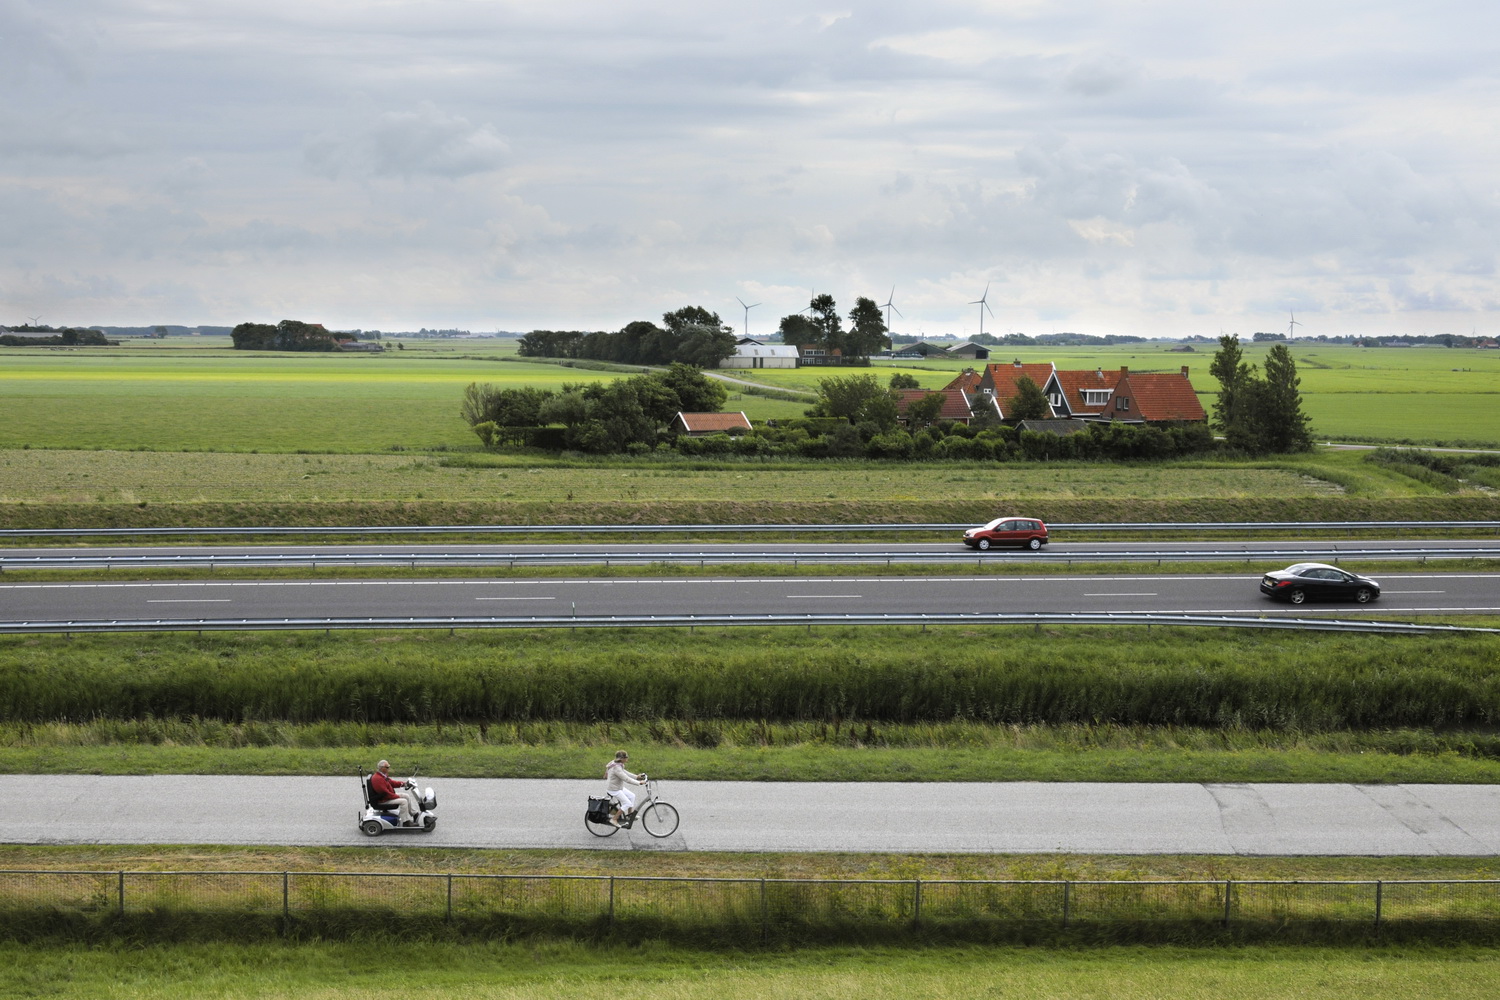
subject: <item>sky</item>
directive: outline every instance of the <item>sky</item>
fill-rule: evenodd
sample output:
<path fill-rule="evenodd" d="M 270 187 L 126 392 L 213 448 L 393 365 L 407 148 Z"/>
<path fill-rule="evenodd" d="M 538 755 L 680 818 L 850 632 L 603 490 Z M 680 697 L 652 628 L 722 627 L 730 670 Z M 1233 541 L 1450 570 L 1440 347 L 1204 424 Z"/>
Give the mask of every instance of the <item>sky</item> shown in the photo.
<path fill-rule="evenodd" d="M 697 304 L 753 336 L 772 336 L 781 318 L 827 292 L 846 315 L 859 295 L 892 305 L 892 329 L 927 336 L 1071 332 L 1162 337 L 1288 330 L 1302 336 L 1500 333 L 1500 5 L 1453 0 L 1268 0 L 1227 6 L 1192 0 L 900 0 L 872 3 L 552 0 L 0 0 L 0 324 L 113 325 L 313 321 L 334 329 L 607 330 Z"/>

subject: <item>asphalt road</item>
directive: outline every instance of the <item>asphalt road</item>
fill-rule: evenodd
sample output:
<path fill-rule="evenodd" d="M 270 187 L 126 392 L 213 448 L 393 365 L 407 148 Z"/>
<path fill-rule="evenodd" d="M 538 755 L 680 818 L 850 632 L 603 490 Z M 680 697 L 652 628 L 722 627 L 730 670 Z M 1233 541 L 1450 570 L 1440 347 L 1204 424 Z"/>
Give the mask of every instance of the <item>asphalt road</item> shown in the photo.
<path fill-rule="evenodd" d="M 1350 602 L 1308 604 L 1296 609 L 1261 596 L 1258 572 L 1244 576 L 1115 574 L 1014 577 L 947 575 L 939 577 L 643 578 L 593 579 L 262 580 L 118 581 L 0 583 L 0 621 L 348 617 L 523 617 L 585 615 L 979 613 L 1184 613 L 1327 617 L 1500 613 L 1500 573 L 1378 574 L 1384 592 L 1378 602 L 1363 606 Z"/>
<path fill-rule="evenodd" d="M 129 777 L 0 775 L 0 800 L 22 809 L 25 820 L 0 826 L 0 842 L 18 844 L 180 844 L 507 848 L 580 848 L 608 850 L 1176 854 L 1482 856 L 1500 854 L 1500 785 L 1390 785 L 1015 783 L 871 783 L 661 782 L 659 792 L 682 813 L 678 833 L 658 841 L 639 827 L 601 840 L 586 832 L 581 819 L 587 795 L 598 793 L 601 782 L 570 780 L 430 779 L 438 795 L 439 824 L 433 832 L 365 837 L 355 826 L 361 799 L 356 777 Z"/>

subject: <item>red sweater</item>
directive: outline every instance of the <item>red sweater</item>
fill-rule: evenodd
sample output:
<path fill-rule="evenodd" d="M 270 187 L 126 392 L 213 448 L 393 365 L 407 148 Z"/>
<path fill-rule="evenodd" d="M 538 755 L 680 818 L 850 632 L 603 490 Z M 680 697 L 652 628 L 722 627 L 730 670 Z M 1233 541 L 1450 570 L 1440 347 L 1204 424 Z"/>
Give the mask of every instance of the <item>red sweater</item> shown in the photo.
<path fill-rule="evenodd" d="M 370 776 L 373 801 L 382 802 L 397 798 L 395 788 L 406 785 L 404 781 L 391 779 L 384 773 L 377 771 Z"/>

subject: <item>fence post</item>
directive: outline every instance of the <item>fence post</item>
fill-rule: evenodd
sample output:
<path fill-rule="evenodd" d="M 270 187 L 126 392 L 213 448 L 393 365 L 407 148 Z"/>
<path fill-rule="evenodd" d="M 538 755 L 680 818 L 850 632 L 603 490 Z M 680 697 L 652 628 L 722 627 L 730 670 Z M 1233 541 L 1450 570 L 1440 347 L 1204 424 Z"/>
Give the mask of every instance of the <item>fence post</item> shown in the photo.
<path fill-rule="evenodd" d="M 283 927 L 282 932 L 285 937 L 289 932 L 290 927 L 289 904 L 289 872 L 283 871 Z"/>
<path fill-rule="evenodd" d="M 445 920 L 451 923 L 452 917 L 452 899 L 453 877 L 452 873 L 448 873 L 446 881 L 447 883 L 447 895 Z"/>
<path fill-rule="evenodd" d="M 1377 880 L 1375 886 L 1375 909 L 1374 926 L 1378 929 L 1381 923 L 1382 915 L 1383 880 Z"/>
<path fill-rule="evenodd" d="M 118 910 L 119 916 L 123 917 L 125 913 L 125 872 L 121 870 L 118 874 Z"/>
<path fill-rule="evenodd" d="M 913 927 L 920 925 L 922 898 L 922 882 L 920 878 L 914 879 L 914 904 Z"/>
<path fill-rule="evenodd" d="M 615 920 L 615 878 L 612 874 L 609 878 L 608 922 L 609 927 L 613 929 Z"/>
<path fill-rule="evenodd" d="M 1062 924 L 1065 929 L 1069 926 L 1070 916 L 1070 907 L 1071 885 L 1070 881 L 1063 882 L 1063 911 Z"/>
<path fill-rule="evenodd" d="M 762 943 L 764 944 L 768 939 L 768 910 L 766 888 L 766 880 L 762 877 L 760 880 L 760 901 L 762 932 Z"/>
<path fill-rule="evenodd" d="M 1223 925 L 1226 929 L 1229 926 L 1231 914 L 1232 880 L 1225 880 L 1224 901 Z"/>

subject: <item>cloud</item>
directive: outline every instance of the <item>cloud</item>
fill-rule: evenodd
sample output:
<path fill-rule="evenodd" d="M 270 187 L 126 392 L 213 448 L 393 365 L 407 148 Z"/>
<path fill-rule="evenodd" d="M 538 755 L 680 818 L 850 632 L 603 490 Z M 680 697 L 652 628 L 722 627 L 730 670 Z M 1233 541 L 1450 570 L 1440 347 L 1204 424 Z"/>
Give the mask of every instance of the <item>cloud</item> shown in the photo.
<path fill-rule="evenodd" d="M 476 126 L 462 116 L 447 114 L 430 104 L 424 104 L 414 112 L 386 112 L 373 125 L 352 138 L 321 137 L 307 144 L 305 158 L 316 173 L 333 179 L 346 172 L 361 173 L 384 177 L 433 177 L 453 179 L 500 170 L 510 157 L 509 145 L 490 123 Z"/>

